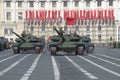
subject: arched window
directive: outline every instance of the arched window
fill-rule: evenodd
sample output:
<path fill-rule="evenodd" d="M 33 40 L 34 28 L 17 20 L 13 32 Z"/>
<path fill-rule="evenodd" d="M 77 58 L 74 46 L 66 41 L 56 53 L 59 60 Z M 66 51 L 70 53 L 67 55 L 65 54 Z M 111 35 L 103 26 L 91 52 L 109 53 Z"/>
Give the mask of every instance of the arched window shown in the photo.
<path fill-rule="evenodd" d="M 92 0 L 85 0 L 86 2 L 86 7 L 90 7 L 90 1 Z"/>
<path fill-rule="evenodd" d="M 40 20 L 38 20 L 38 26 L 40 26 Z"/>
<path fill-rule="evenodd" d="M 102 25 L 104 25 L 104 20 L 102 20 Z"/>
<path fill-rule="evenodd" d="M 34 30 L 34 26 L 31 26 L 30 29 L 31 32 L 35 31 Z"/>
<path fill-rule="evenodd" d="M 86 29 L 87 32 L 90 31 L 90 26 L 88 25 L 87 24 Z"/>
<path fill-rule="evenodd" d="M 98 31 L 101 31 L 101 25 L 98 25 Z"/>
<path fill-rule="evenodd" d="M 111 25 L 111 20 L 109 20 L 109 25 Z"/>
<path fill-rule="evenodd" d="M 98 40 L 101 41 L 101 34 L 98 34 Z"/>
<path fill-rule="evenodd" d="M 33 21 L 31 21 L 31 25 L 33 25 Z"/>
<path fill-rule="evenodd" d="M 109 0 L 109 6 L 113 6 L 113 0 Z"/>
<path fill-rule="evenodd" d="M 64 31 L 67 31 L 67 26 L 64 26 Z"/>
<path fill-rule="evenodd" d="M 57 26 L 53 26 L 53 33 L 55 31 L 55 27 Z"/>
<path fill-rule="evenodd" d="M 45 31 L 45 27 L 46 26 L 42 25 L 42 31 Z"/>
<path fill-rule="evenodd" d="M 28 21 L 28 26 L 29 26 L 31 22 L 30 21 L 29 19 Z"/>
<path fill-rule="evenodd" d="M 45 31 L 45 21 L 43 19 L 42 24 L 42 31 Z"/>
<path fill-rule="evenodd" d="M 97 6 L 101 6 L 102 2 L 102 0 L 97 0 Z"/>
<path fill-rule="evenodd" d="M 101 20 L 99 20 L 98 24 L 100 25 L 101 24 Z"/>
<path fill-rule="evenodd" d="M 35 21 L 34 23 L 36 26 L 37 22 L 37 21 Z"/>
<path fill-rule="evenodd" d="M 82 19 L 81 24 L 82 26 L 84 21 Z"/>
<path fill-rule="evenodd" d="M 115 25 L 115 20 L 113 20 L 112 23 L 112 25 Z"/>
<path fill-rule="evenodd" d="M 77 26 L 79 25 L 75 26 L 75 30 L 78 31 L 79 31 L 79 26 Z"/>
<path fill-rule="evenodd" d="M 92 20 L 92 25 L 94 25 L 94 20 Z"/>

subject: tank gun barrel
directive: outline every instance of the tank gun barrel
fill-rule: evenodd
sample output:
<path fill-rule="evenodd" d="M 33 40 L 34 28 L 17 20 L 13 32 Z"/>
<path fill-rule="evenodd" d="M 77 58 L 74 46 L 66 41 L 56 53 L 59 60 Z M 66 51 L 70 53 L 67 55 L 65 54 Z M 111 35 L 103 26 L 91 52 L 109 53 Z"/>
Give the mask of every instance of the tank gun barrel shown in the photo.
<path fill-rule="evenodd" d="M 16 33 L 14 32 L 13 32 L 15 35 L 25 42 L 25 39 L 24 39 Z"/>
<path fill-rule="evenodd" d="M 56 28 L 54 28 L 57 33 L 62 39 L 64 42 L 65 40 L 65 39 Z"/>

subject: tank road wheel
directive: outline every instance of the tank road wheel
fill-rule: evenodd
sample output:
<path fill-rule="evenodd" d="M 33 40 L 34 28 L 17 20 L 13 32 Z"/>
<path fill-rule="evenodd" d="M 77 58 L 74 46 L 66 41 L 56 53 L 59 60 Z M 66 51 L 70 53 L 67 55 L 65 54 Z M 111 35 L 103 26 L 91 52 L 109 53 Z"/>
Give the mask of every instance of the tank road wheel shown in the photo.
<path fill-rule="evenodd" d="M 94 47 L 90 46 L 92 47 L 89 47 L 87 52 L 89 53 L 93 53 Z"/>
<path fill-rule="evenodd" d="M 36 53 L 40 53 L 40 47 L 35 47 L 35 51 Z"/>
<path fill-rule="evenodd" d="M 57 48 L 55 47 L 50 47 L 50 54 L 52 55 L 56 55 Z"/>
<path fill-rule="evenodd" d="M 13 50 L 14 54 L 20 53 L 20 49 L 17 47 L 13 47 Z"/>
<path fill-rule="evenodd" d="M 84 49 L 84 48 L 85 47 L 81 46 L 79 47 L 78 48 L 77 55 L 83 55 Z"/>

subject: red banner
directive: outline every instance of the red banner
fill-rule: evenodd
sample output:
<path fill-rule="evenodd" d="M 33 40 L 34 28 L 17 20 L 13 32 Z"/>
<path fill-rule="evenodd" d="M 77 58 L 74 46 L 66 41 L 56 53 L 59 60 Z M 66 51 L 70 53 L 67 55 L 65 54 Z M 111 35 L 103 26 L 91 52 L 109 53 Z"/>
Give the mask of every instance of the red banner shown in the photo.
<path fill-rule="evenodd" d="M 60 11 L 56 12 L 58 13 L 58 19 L 60 19 Z"/>
<path fill-rule="evenodd" d="M 66 20 L 67 12 L 68 11 L 64 10 L 64 20 Z"/>
<path fill-rule="evenodd" d="M 47 11 L 43 10 L 41 11 L 40 12 L 40 20 L 45 20 L 46 19 Z"/>
<path fill-rule="evenodd" d="M 107 10 L 104 10 L 104 20 L 108 19 L 107 18 Z"/>
<path fill-rule="evenodd" d="M 90 20 L 94 19 L 93 18 L 93 10 L 90 10 Z"/>
<path fill-rule="evenodd" d="M 28 21 L 28 9 L 25 14 L 26 14 L 26 21 Z"/>
<path fill-rule="evenodd" d="M 30 21 L 32 19 L 31 16 L 32 18 L 31 11 L 29 11 L 29 12 L 29 17 Z"/>
<path fill-rule="evenodd" d="M 101 15 L 100 19 L 103 20 L 103 10 L 101 10 Z"/>
<path fill-rule="evenodd" d="M 101 15 L 101 11 L 99 9 L 98 11 L 98 20 L 100 20 Z"/>
<path fill-rule="evenodd" d="M 82 20 L 82 10 L 80 10 L 80 20 Z"/>
<path fill-rule="evenodd" d="M 109 21 L 111 17 L 110 16 L 111 13 L 109 9 L 108 12 L 108 19 Z"/>
<path fill-rule="evenodd" d="M 112 10 L 112 20 L 114 20 L 114 10 Z"/>
<path fill-rule="evenodd" d="M 36 19 L 37 21 L 39 17 L 38 12 L 37 10 L 36 12 Z"/>
<path fill-rule="evenodd" d="M 115 18 L 114 14 L 114 10 L 64 10 L 63 15 L 64 20 L 66 20 L 68 18 L 74 18 L 74 20 L 79 20 L 77 19 L 84 20 L 89 20 L 96 19 L 101 20 L 105 19 L 103 20 L 109 19 L 107 20 L 114 19 Z M 39 20 L 37 19 L 43 20 L 47 19 L 50 20 L 50 18 L 54 20 L 59 20 L 61 16 L 61 14 L 60 10 L 51 10 L 53 11 L 47 10 L 41 10 L 39 11 L 35 10 L 37 11 L 30 10 L 26 10 L 25 13 L 25 17 L 27 22 L 29 20 L 27 19 L 34 20 Z"/>
<path fill-rule="evenodd" d="M 75 11 L 75 19 L 78 20 L 79 11 L 77 11 L 79 10 Z"/>
<path fill-rule="evenodd" d="M 66 21 L 66 25 L 74 25 L 75 23 L 75 19 L 70 17 L 67 17 Z"/>
<path fill-rule="evenodd" d="M 83 20 L 87 19 L 86 18 L 86 10 L 83 10 Z"/>
<path fill-rule="evenodd" d="M 94 19 L 96 19 L 96 10 L 94 10 Z"/>
<path fill-rule="evenodd" d="M 48 20 L 50 20 L 50 9 L 48 12 Z"/>

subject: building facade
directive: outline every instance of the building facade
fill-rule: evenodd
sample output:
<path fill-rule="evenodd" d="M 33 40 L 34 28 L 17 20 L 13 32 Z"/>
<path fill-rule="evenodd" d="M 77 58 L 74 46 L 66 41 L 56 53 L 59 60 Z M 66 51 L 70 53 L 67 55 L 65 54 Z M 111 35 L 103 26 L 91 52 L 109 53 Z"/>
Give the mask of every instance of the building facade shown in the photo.
<path fill-rule="evenodd" d="M 117 41 L 118 39 L 118 33 L 119 35 L 118 29 L 120 21 L 120 8 L 119 3 L 120 5 L 120 0 L 2 0 L 1 3 L 1 15 L 2 13 L 1 20 L 1 24 L 0 26 L 2 27 L 1 32 L 2 36 L 4 36 L 10 40 L 14 40 L 16 37 L 12 32 L 14 31 L 18 33 L 20 35 L 24 29 L 27 33 L 31 33 L 36 36 L 41 37 L 39 36 L 44 36 L 46 39 L 46 41 L 48 37 L 56 34 L 53 27 L 56 26 L 56 28 L 62 27 L 65 32 L 67 33 L 76 31 L 79 35 L 89 35 L 92 40 L 92 42 L 97 43 L 105 43 L 109 42 L 112 37 L 112 41 Z"/>
<path fill-rule="evenodd" d="M 2 32 L 1 21 L 1 9 L 0 11 L 0 36 L 2 36 Z M 0 2 L 0 10 L 1 8 L 1 0 Z"/>

